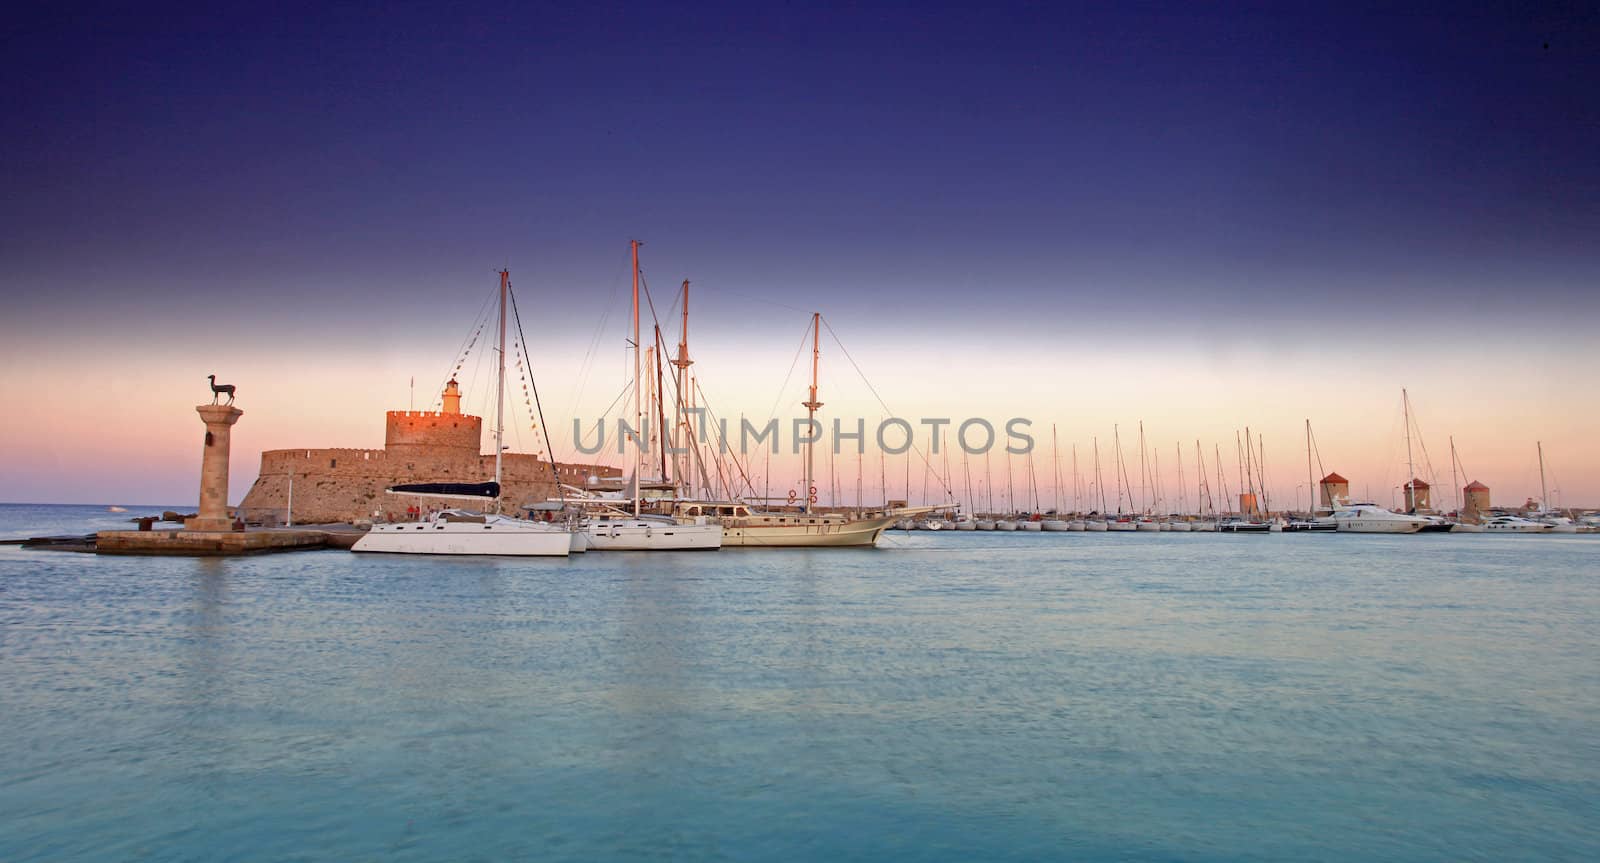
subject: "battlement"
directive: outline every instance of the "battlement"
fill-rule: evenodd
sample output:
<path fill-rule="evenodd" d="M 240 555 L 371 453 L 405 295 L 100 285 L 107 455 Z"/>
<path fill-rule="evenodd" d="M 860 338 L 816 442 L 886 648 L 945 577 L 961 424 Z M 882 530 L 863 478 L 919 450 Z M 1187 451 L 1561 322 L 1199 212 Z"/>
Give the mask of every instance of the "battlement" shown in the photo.
<path fill-rule="evenodd" d="M 481 418 L 477 416 L 443 411 L 404 411 L 393 410 L 385 412 L 387 417 L 416 418 L 438 418 L 445 417 L 462 420 L 473 420 L 481 423 Z"/>

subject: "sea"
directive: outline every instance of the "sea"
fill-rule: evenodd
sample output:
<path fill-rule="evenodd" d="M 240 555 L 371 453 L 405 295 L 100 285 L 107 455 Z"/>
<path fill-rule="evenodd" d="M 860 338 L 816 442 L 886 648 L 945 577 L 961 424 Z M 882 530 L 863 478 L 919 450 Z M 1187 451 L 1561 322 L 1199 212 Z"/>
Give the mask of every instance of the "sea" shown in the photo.
<path fill-rule="evenodd" d="M 877 549 L 730 549 L 718 552 L 596 553 L 562 559 L 388 557 L 321 551 L 226 559 L 105 557 L 0 546 L 0 861 L 1036 861 L 1483 861 L 1600 859 L 1600 536 L 887 533 Z M 0 537 L 89 532 L 162 507 L 0 505 Z"/>

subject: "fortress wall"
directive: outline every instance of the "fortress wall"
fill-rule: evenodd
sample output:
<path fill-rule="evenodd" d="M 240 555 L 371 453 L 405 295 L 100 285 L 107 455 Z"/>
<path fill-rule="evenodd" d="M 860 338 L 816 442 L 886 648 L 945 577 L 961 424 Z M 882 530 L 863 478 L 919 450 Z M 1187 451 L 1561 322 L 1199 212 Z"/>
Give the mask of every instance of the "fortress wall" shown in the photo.
<path fill-rule="evenodd" d="M 373 517 L 374 511 L 403 517 L 408 506 L 416 505 L 425 510 L 458 503 L 434 498 L 388 494 L 384 489 L 400 483 L 445 481 L 486 482 L 494 478 L 494 458 L 474 452 L 463 456 L 459 448 L 414 447 L 397 453 L 380 450 L 331 448 L 264 451 L 259 476 L 241 503 L 247 519 L 281 522 L 289 502 L 291 475 L 293 479 L 293 518 L 296 523 L 346 522 Z M 529 454 L 509 454 L 504 459 L 502 477 L 504 507 L 509 511 L 557 495 L 548 462 Z M 557 466 L 562 482 L 581 486 L 590 474 L 614 478 L 621 474 L 618 468 L 578 464 Z"/>

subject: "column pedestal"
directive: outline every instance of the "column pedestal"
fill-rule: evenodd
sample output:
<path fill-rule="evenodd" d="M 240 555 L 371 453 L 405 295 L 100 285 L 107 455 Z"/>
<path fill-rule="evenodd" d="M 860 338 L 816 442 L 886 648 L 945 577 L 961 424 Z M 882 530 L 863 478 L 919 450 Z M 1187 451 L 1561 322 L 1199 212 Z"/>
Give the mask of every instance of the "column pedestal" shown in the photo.
<path fill-rule="evenodd" d="M 185 521 L 185 529 L 192 531 L 232 531 L 234 520 L 227 515 L 227 500 L 229 481 L 230 434 L 232 425 L 242 416 L 242 411 L 230 405 L 202 405 L 195 407 L 206 427 L 201 474 L 199 502 L 196 516 Z"/>

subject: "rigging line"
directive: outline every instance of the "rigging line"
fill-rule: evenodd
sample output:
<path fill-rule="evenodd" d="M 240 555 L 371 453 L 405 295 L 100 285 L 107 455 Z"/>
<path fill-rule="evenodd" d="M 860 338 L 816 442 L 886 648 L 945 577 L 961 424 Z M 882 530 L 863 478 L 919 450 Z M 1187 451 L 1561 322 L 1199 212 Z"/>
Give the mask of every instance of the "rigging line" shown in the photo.
<path fill-rule="evenodd" d="M 836 344 L 877 400 L 879 404 L 888 416 L 897 416 L 889 407 L 853 358 L 826 318 L 822 316 L 821 322 L 828 329 Z M 926 465 L 930 467 L 928 455 L 916 444 L 913 433 L 911 444 L 912 450 L 916 452 Z M 947 483 L 944 489 L 947 494 L 952 492 Z"/>
<path fill-rule="evenodd" d="M 632 382 L 631 377 L 623 385 L 614 399 L 601 414 L 599 418 L 603 429 L 605 419 L 610 416 L 612 411 L 627 397 L 631 394 Z M 577 443 L 576 438 L 571 446 L 563 451 L 563 461 L 575 452 Z"/>
<path fill-rule="evenodd" d="M 726 440 L 720 433 L 721 426 L 717 421 L 717 416 L 712 409 L 708 398 L 696 379 L 694 389 L 699 395 L 711 428 L 718 431 L 717 437 L 719 446 L 714 452 L 716 456 L 715 460 L 719 465 L 719 472 L 721 469 L 722 455 L 726 455 L 733 464 L 751 495 L 754 494 L 753 480 L 745 466 L 739 459 L 737 453 L 727 446 Z M 720 452 L 723 447 L 727 449 L 726 453 Z M 731 492 L 732 484 L 728 482 L 728 486 Z"/>
<path fill-rule="evenodd" d="M 553 454 L 553 447 L 549 445 L 541 401 L 538 394 L 536 381 L 531 368 L 531 360 L 526 351 L 526 341 L 520 316 L 514 293 L 509 291 L 509 278 L 507 279 L 508 291 L 511 295 L 513 315 L 517 326 L 519 342 L 525 363 L 525 367 L 534 399 L 538 412 L 539 430 L 546 442 L 546 451 Z M 549 458 L 548 463 L 557 494 L 565 506 L 565 494 L 554 458 Z"/>
<path fill-rule="evenodd" d="M 448 366 L 444 379 L 440 381 L 436 389 L 436 395 L 434 400 L 442 405 L 442 392 L 449 379 L 454 376 L 454 370 L 464 359 L 463 352 L 468 350 L 468 345 L 475 340 L 486 317 L 488 309 L 492 301 L 496 289 L 487 295 L 474 320 L 467 330 L 467 335 L 463 340 L 455 353 L 455 357 Z"/>
<path fill-rule="evenodd" d="M 578 416 L 583 392 L 594 369 L 594 363 L 604 336 L 604 332 L 616 303 L 616 298 L 622 281 L 621 274 L 623 265 L 620 261 L 610 280 L 610 291 L 602 306 L 599 321 L 592 335 L 582 363 L 576 376 L 576 387 L 573 397 L 571 415 Z"/>
<path fill-rule="evenodd" d="M 764 297 L 744 294 L 701 281 L 695 281 L 695 285 L 698 290 L 708 290 L 734 297 L 775 306 L 792 311 L 809 314 L 808 310 L 781 303 Z"/>
<path fill-rule="evenodd" d="M 777 410 L 782 401 L 788 383 L 791 379 L 800 357 L 803 352 L 806 340 L 811 334 L 811 328 L 808 324 L 803 333 L 789 371 L 779 389 L 779 393 L 769 413 L 768 420 L 773 419 L 776 415 Z"/>

